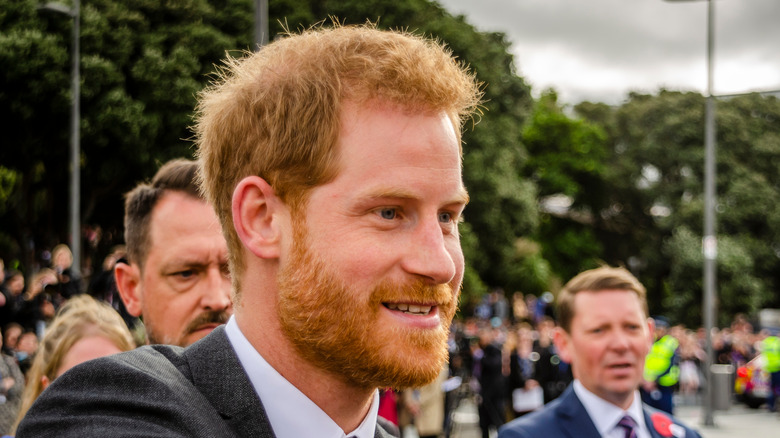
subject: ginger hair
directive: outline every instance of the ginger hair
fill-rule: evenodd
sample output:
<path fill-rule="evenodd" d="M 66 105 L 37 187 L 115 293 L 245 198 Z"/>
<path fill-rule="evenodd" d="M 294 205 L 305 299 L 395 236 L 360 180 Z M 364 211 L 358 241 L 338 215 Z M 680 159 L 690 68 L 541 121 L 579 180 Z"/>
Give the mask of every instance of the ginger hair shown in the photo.
<path fill-rule="evenodd" d="M 342 26 L 337 23 L 332 27 L 320 26 L 280 38 L 258 51 L 239 58 L 228 56 L 214 83 L 201 92 L 196 110 L 194 131 L 199 163 L 201 189 L 215 209 L 227 241 L 233 284 L 234 302 L 238 302 L 241 276 L 245 268 L 243 247 L 232 223 L 232 197 L 236 186 L 245 176 L 259 176 L 269 183 L 276 195 L 296 213 L 305 205 L 308 193 L 313 188 L 331 181 L 337 174 L 341 108 L 346 100 L 361 105 L 392 105 L 405 111 L 431 114 L 444 111 L 449 117 L 459 137 L 463 123 L 475 114 L 482 96 L 481 87 L 474 75 L 439 42 L 402 31 L 379 31 L 373 24 Z"/>

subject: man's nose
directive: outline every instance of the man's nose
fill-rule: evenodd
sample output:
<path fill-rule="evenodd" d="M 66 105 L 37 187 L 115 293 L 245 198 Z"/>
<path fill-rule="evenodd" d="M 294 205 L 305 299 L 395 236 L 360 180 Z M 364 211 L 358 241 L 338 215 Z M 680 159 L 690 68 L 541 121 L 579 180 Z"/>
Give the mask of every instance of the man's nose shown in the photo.
<path fill-rule="evenodd" d="M 412 235 L 405 253 L 402 265 L 404 270 L 415 275 L 426 278 L 433 284 L 442 284 L 449 283 L 455 276 L 457 271 L 456 266 L 457 260 L 461 259 L 458 254 L 451 253 L 451 251 L 460 251 L 460 246 L 454 243 L 452 248 L 448 248 L 444 233 L 437 217 L 421 221 L 417 224 Z"/>
<path fill-rule="evenodd" d="M 230 278 L 224 274 L 220 268 L 210 268 L 205 279 L 206 284 L 204 285 L 201 298 L 201 306 L 210 310 L 224 310 L 232 307 L 232 302 L 230 297 L 231 287 Z"/>

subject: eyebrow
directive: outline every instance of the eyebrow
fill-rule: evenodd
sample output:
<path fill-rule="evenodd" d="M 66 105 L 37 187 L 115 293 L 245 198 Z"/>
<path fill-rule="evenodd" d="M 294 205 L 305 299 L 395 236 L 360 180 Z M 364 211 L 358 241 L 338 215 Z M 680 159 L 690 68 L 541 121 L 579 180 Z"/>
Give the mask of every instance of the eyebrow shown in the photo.
<path fill-rule="evenodd" d="M 380 199 L 391 198 L 411 200 L 419 199 L 419 196 L 415 195 L 411 191 L 400 189 L 381 189 L 376 191 L 367 193 L 364 198 L 373 199 Z M 458 204 L 467 205 L 470 200 L 469 194 L 465 188 L 461 187 L 456 195 L 452 198 L 444 203 L 445 205 L 454 204 Z"/>

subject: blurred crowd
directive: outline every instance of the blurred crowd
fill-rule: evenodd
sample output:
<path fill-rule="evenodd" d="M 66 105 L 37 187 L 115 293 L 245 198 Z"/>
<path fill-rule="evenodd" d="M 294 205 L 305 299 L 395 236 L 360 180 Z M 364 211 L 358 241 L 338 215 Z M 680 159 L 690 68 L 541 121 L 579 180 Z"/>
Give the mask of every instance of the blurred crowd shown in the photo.
<path fill-rule="evenodd" d="M 389 389 L 383 395 L 383 409 L 380 413 L 397 425 L 402 437 L 448 436 L 452 425 L 451 413 L 463 398 L 472 398 L 477 404 L 482 437 L 492 436 L 493 431 L 505 423 L 542 407 L 562 394 L 573 378 L 570 366 L 558 357 L 552 334 L 557 326 L 554 316 L 554 296 L 548 292 L 539 297 L 517 293 L 507 299 L 502 290 L 495 290 L 484 297 L 471 316 L 454 322 L 450 336 L 450 360 L 444 376 L 428 388 L 408 390 L 397 393 Z M 655 321 L 660 330 L 655 336 L 671 335 L 678 343 L 673 363 L 679 368 L 678 382 L 674 385 L 675 403 L 691 405 L 701 403 L 705 381 L 703 365 L 706 359 L 706 341 L 704 328 L 691 329 L 681 325 L 668 326 L 665 318 L 657 317 Z M 728 327 L 712 329 L 712 338 L 715 363 L 732 365 L 737 369 L 756 357 L 761 352 L 761 343 L 768 333 L 756 330 L 744 315 L 738 314 Z"/>
<path fill-rule="evenodd" d="M 570 366 L 559 358 L 552 338 L 556 325 L 553 309 L 554 296 L 548 292 L 538 297 L 516 293 L 507 298 L 503 291 L 495 290 L 485 296 L 472 315 L 453 323 L 449 341 L 450 360 L 436 381 L 426 387 L 399 391 L 388 388 L 381 392 L 380 416 L 397 428 L 399 435 L 427 437 L 448 436 L 452 424 L 450 415 L 463 398 L 470 397 L 477 402 L 480 426 L 484 437 L 508 421 L 538 409 L 560 395 L 573 380 Z M 2 328 L 2 359 L 0 363 L 0 434 L 10 434 L 19 416 L 45 387 L 40 384 L 61 374 L 62 369 L 43 371 L 32 367 L 35 355 L 41 355 L 42 345 L 57 313 L 77 296 L 84 295 L 103 303 L 100 308 L 89 308 L 88 313 L 99 313 L 111 308 L 117 321 L 124 321 L 123 333 L 102 336 L 111 339 L 114 351 L 123 351 L 145 342 L 142 325 L 127 313 L 114 285 L 113 267 L 124 255 L 124 249 L 118 246 L 105 259 L 102 269 L 95 273 L 88 283 L 71 269 L 72 255 L 66 245 L 58 245 L 50 252 L 49 264 L 38 269 L 29 282 L 21 271 L 5 268 L 0 260 L 0 324 Z M 666 332 L 678 341 L 675 362 L 680 369 L 675 389 L 678 402 L 693 404 L 699 402 L 704 381 L 702 365 L 706 357 L 704 329 L 691 329 L 681 325 L 673 325 Z M 716 363 L 740 367 L 757 356 L 766 333 L 756 331 L 744 315 L 736 315 L 730 326 L 713 330 L 712 337 Z M 70 325 L 74 319 L 85 319 L 81 301 L 81 312 L 71 311 Z M 666 321 L 659 317 L 655 324 L 665 328 Z M 53 360 L 49 356 L 45 361 L 50 367 Z M 106 320 L 92 324 L 110 325 Z M 61 364 L 61 357 L 54 362 Z"/>
<path fill-rule="evenodd" d="M 143 327 L 127 314 L 113 282 L 113 266 L 124 254 L 122 247 L 118 247 L 107 256 L 101 270 L 94 275 L 87 284 L 72 268 L 72 254 L 68 246 L 61 244 L 44 253 L 43 264 L 29 279 L 20 270 L 8 269 L 0 258 L 0 321 L 2 348 L 0 364 L 0 436 L 12 435 L 16 425 L 38 395 L 58 376 L 79 363 L 92 358 L 129 350 L 144 342 Z M 133 334 L 130 330 L 141 328 Z"/>

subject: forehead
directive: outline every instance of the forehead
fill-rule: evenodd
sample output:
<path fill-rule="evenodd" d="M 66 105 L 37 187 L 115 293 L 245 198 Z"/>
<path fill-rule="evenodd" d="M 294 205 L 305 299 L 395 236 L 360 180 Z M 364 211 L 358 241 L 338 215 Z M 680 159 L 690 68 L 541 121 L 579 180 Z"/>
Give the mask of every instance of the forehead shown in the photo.
<path fill-rule="evenodd" d="M 624 289 L 609 289 L 611 290 L 591 291 L 581 291 L 575 294 L 573 302 L 573 322 L 580 321 L 613 320 L 626 318 L 641 319 L 645 318 L 644 311 L 639 297 L 636 292 Z"/>
<path fill-rule="evenodd" d="M 366 169 L 368 175 L 377 176 L 375 168 L 369 170 L 369 166 L 380 166 L 382 170 L 381 176 L 392 177 L 392 172 L 398 172 L 422 169 L 434 173 L 453 175 L 460 181 L 461 167 L 460 146 L 456 126 L 444 111 L 434 112 L 421 112 L 391 104 L 384 104 L 376 101 L 362 104 L 358 104 L 346 101 L 341 111 L 341 121 L 338 147 L 341 171 L 348 167 Z"/>
<path fill-rule="evenodd" d="M 154 251 L 173 252 L 180 248 L 188 249 L 201 248 L 222 250 L 226 245 L 218 220 L 214 211 L 205 201 L 188 195 L 184 193 L 172 191 L 165 194 L 158 202 L 153 211 L 149 228 L 149 241 L 150 253 L 147 257 Z"/>

